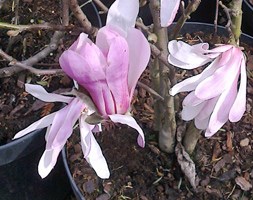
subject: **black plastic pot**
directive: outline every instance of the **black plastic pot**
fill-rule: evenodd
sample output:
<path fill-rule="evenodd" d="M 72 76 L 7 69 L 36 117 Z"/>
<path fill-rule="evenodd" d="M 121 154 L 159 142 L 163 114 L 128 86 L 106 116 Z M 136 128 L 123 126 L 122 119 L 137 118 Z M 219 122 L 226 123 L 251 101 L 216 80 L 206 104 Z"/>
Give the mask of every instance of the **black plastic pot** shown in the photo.
<path fill-rule="evenodd" d="M 249 0 L 244 0 L 243 3 L 243 12 L 242 27 L 242 31 L 252 36 L 253 36 L 253 6 L 247 1 Z"/>
<path fill-rule="evenodd" d="M 13 141 L 7 144 L 0 146 L 0 199 L 3 200 L 62 200 L 71 192 L 70 187 L 63 164 L 61 155 L 59 156 L 57 164 L 50 174 L 44 179 L 41 178 L 38 173 L 38 164 L 41 157 L 45 148 L 45 129 L 35 131 L 23 137 Z"/>
<path fill-rule="evenodd" d="M 197 31 L 199 31 L 211 33 L 214 31 L 214 25 L 212 24 L 201 23 L 191 22 L 187 22 L 181 30 L 181 33 L 193 33 Z M 62 155 L 65 168 L 66 172 L 70 182 L 72 188 L 77 200 L 85 200 L 85 198 L 80 191 L 75 182 L 73 178 L 73 176 L 69 168 L 67 160 L 66 152 L 66 148 L 65 147 L 62 151 Z M 250 45 L 253 45 L 253 37 L 250 36 L 245 34 L 242 34 L 241 39 L 241 41 Z M 220 26 L 218 26 L 218 35 L 221 35 L 228 36 L 227 32 L 224 27 Z M 168 29 L 169 31 L 173 30 L 173 26 L 176 24 L 172 24 L 170 28 Z"/>

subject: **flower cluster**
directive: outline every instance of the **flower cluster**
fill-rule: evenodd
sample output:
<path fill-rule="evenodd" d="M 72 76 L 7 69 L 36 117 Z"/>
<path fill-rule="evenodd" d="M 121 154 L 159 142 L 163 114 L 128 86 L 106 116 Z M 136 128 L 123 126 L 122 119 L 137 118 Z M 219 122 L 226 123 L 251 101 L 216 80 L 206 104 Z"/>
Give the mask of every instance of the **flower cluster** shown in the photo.
<path fill-rule="evenodd" d="M 209 46 L 207 43 L 203 43 L 191 46 L 181 41 L 171 41 L 168 45 L 170 54 L 168 59 L 171 64 L 183 69 L 193 69 L 203 65 L 209 62 L 212 62 L 200 74 L 191 77 L 177 84 L 171 89 L 170 94 L 174 96 L 176 93 L 190 91 L 190 93 L 185 98 L 183 102 L 182 119 L 188 121 L 194 119 L 197 128 L 205 130 L 205 136 L 210 137 L 214 134 L 229 120 L 232 122 L 236 122 L 240 120 L 245 110 L 246 104 L 246 68 L 244 55 L 240 48 L 232 45 L 220 45 L 213 49 L 209 50 Z M 240 85 L 238 90 L 238 82 L 240 76 Z"/>

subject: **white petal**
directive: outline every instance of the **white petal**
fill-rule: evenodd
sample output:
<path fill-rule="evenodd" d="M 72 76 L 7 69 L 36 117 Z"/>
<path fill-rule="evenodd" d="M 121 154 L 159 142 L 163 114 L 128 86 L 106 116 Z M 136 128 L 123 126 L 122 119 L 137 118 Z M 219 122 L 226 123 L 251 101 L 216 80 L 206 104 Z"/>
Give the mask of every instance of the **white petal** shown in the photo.
<path fill-rule="evenodd" d="M 111 6 L 109 9 L 107 17 L 106 25 L 110 25 L 121 28 L 126 33 L 127 33 L 129 28 L 135 26 L 135 24 L 139 9 L 139 0 L 116 0 Z"/>
<path fill-rule="evenodd" d="M 54 167 L 57 161 L 58 156 L 62 148 L 63 147 L 58 146 L 57 148 L 51 149 L 46 149 L 43 154 L 39 162 L 38 169 L 39 175 L 42 177 L 40 178 L 45 178 L 51 171 Z"/>
<path fill-rule="evenodd" d="M 42 86 L 38 85 L 29 84 L 25 84 L 25 90 L 32 95 L 37 98 L 43 101 L 48 102 L 60 102 L 69 103 L 73 98 L 74 97 L 69 97 L 57 94 L 52 93 L 48 93 Z"/>
<path fill-rule="evenodd" d="M 240 120 L 244 113 L 246 109 L 246 96 L 247 78 L 245 60 L 243 56 L 241 66 L 241 76 L 239 89 L 237 95 L 237 96 L 233 105 L 229 113 L 229 120 L 232 122 L 236 122 Z"/>
<path fill-rule="evenodd" d="M 161 17 L 161 25 L 162 27 L 166 27 L 170 25 L 173 21 L 177 12 L 181 0 L 161 0 Z"/>
<path fill-rule="evenodd" d="M 182 119 L 186 121 L 189 121 L 196 117 L 201 111 L 206 104 L 206 101 L 203 102 L 195 106 L 189 106 L 191 105 L 186 106 L 183 106 L 183 109 L 181 115 L 182 115 Z"/>
<path fill-rule="evenodd" d="M 20 138 L 21 137 L 37 129 L 39 129 L 47 127 L 51 124 L 56 114 L 56 112 L 52 113 L 46 116 L 35 122 L 26 128 L 18 132 L 14 137 L 14 139 Z"/>
<path fill-rule="evenodd" d="M 125 115 L 116 114 L 112 115 L 109 115 L 109 117 L 112 121 L 116 123 L 120 123 L 125 124 L 137 130 L 139 134 L 138 139 L 137 137 L 137 141 L 139 145 L 139 146 L 144 147 L 145 145 L 145 141 L 144 134 L 142 130 L 133 117 L 129 115 Z"/>

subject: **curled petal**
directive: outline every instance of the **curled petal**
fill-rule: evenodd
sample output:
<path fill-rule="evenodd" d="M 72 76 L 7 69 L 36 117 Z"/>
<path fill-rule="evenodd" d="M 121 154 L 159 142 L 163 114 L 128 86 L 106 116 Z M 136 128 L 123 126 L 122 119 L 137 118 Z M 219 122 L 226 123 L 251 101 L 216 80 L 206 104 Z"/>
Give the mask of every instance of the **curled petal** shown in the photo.
<path fill-rule="evenodd" d="M 81 140 L 81 144 L 84 155 L 84 157 L 91 166 L 95 171 L 99 177 L 104 179 L 109 178 L 110 174 L 107 163 L 103 155 L 100 147 L 91 131 L 94 126 L 88 125 L 90 124 L 85 123 L 84 119 L 81 119 L 80 122 Z"/>
<path fill-rule="evenodd" d="M 145 141 L 144 134 L 142 130 L 133 117 L 129 115 L 125 115 L 116 114 L 112 115 L 109 115 L 109 117 L 112 121 L 116 123 L 120 123 L 125 124 L 133 128 L 138 131 L 139 135 L 137 139 L 138 144 L 140 145 L 138 146 L 144 147 L 145 145 Z"/>
<path fill-rule="evenodd" d="M 207 51 L 208 47 L 209 47 L 207 43 L 203 43 L 195 45 L 190 45 L 184 42 L 174 40 L 169 42 L 168 47 L 170 54 L 168 58 L 169 63 L 175 66 L 179 67 L 183 69 L 193 69 L 197 67 L 201 66 L 207 63 L 212 60 L 205 54 Z"/>
<path fill-rule="evenodd" d="M 183 106 L 187 106 L 189 105 L 194 106 L 198 105 L 204 101 L 196 97 L 195 93 L 194 91 L 190 93 L 184 98 L 183 102 Z"/>
<path fill-rule="evenodd" d="M 138 14 L 139 8 L 139 1 L 137 0 L 127 0 L 129 1 L 123 0 L 116 0 L 111 6 L 109 9 L 107 17 L 106 25 L 112 25 L 121 28 L 127 34 L 129 28 L 135 26 L 135 22 Z"/>
<path fill-rule="evenodd" d="M 42 86 L 38 85 L 29 84 L 25 84 L 25 90 L 32 95 L 37 98 L 43 101 L 48 102 L 60 102 L 69 103 L 73 98 L 74 97 L 69 97 L 57 94 L 52 93 L 48 93 Z"/>
<path fill-rule="evenodd" d="M 232 122 L 236 122 L 240 120 L 244 113 L 246 109 L 246 94 L 247 78 L 245 61 L 244 57 L 242 57 L 241 68 L 241 75 L 240 84 L 237 96 L 230 111 L 229 116 L 229 120 Z"/>
<path fill-rule="evenodd" d="M 173 21 L 178 10 L 180 2 L 180 0 L 161 0 L 161 17 L 161 25 L 162 27 L 166 27 L 170 25 Z"/>
<path fill-rule="evenodd" d="M 57 112 L 53 112 L 55 113 L 52 113 L 46 116 L 35 122 L 26 128 L 18 132 L 14 137 L 14 139 L 20 138 L 21 137 L 35 130 L 47 127 L 51 124 Z"/>
<path fill-rule="evenodd" d="M 194 125 L 195 123 L 196 128 L 203 130 L 205 130 L 208 126 L 209 121 L 210 117 L 202 119 L 199 119 L 197 116 L 194 120 Z"/>

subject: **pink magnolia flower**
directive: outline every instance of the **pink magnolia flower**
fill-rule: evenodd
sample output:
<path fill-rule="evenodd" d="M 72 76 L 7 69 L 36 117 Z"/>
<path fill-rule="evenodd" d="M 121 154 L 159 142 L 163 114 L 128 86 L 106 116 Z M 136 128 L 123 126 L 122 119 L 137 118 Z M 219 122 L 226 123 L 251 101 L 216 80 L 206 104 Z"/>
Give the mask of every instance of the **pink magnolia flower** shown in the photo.
<path fill-rule="evenodd" d="M 47 93 L 45 89 L 41 86 L 37 85 L 26 84 L 25 87 L 27 92 L 31 94 L 41 100 L 47 102 L 62 102 L 67 104 L 65 107 L 56 112 L 50 114 L 46 116 L 35 122 L 26 128 L 22 130 L 15 135 L 14 139 L 21 137 L 35 130 L 47 127 L 47 132 L 45 136 L 46 142 L 46 148 L 39 162 L 38 171 L 42 178 L 46 177 L 54 167 L 57 161 L 58 156 L 60 152 L 65 144 L 67 140 L 71 135 L 73 131 L 73 127 L 79 119 L 79 123 L 81 138 L 81 143 L 84 157 L 88 162 L 95 170 L 99 177 L 104 178 L 109 178 L 109 170 L 105 159 L 99 146 L 94 137 L 93 133 L 98 127 L 94 125 L 90 125 L 85 122 L 87 115 L 96 112 L 82 100 L 77 97 L 72 97 L 56 94 L 51 93 Z"/>
<path fill-rule="evenodd" d="M 181 0 L 161 0 L 161 12 L 160 10 L 161 25 L 162 27 L 166 27 L 170 25 L 173 21 L 175 17 L 178 10 L 179 6 Z"/>
<path fill-rule="evenodd" d="M 138 142 L 142 147 L 144 144 L 143 139 L 143 135 L 141 130 L 135 121 L 129 122 L 130 117 L 134 120 L 130 115 L 124 115 L 128 112 L 135 87 L 140 76 L 146 67 L 150 56 L 150 48 L 148 43 L 142 32 L 132 27 L 134 24 L 137 14 L 135 7 L 136 1 L 131 1 L 127 2 L 121 0 L 117 0 L 110 8 L 108 15 L 107 25 L 98 31 L 96 40 L 96 44 L 92 43 L 86 34 L 82 33 L 74 44 L 66 51 L 62 54 L 59 60 L 61 67 L 68 75 L 89 92 L 100 114 L 105 118 L 109 117 L 112 121 L 127 124 L 135 128 L 139 131 L 140 135 Z M 125 16 L 124 13 L 128 13 L 128 17 Z"/>
<path fill-rule="evenodd" d="M 207 43 L 203 43 L 191 46 L 183 42 L 171 41 L 168 46 L 170 54 L 168 60 L 172 64 L 183 69 L 193 69 L 209 62 L 211 62 L 203 71 L 203 72 L 195 76 L 188 78 L 172 87 L 170 94 L 174 96 L 176 94 L 180 92 L 190 92 L 185 98 L 183 102 L 182 119 L 186 120 L 186 121 L 194 119 L 197 128 L 205 130 L 205 136 L 210 137 L 214 134 L 229 120 L 232 122 L 236 122 L 240 120 L 246 108 L 246 68 L 244 55 L 240 48 L 232 45 L 222 45 L 210 50 Z M 238 89 L 238 82 L 240 76 L 240 84 Z"/>

